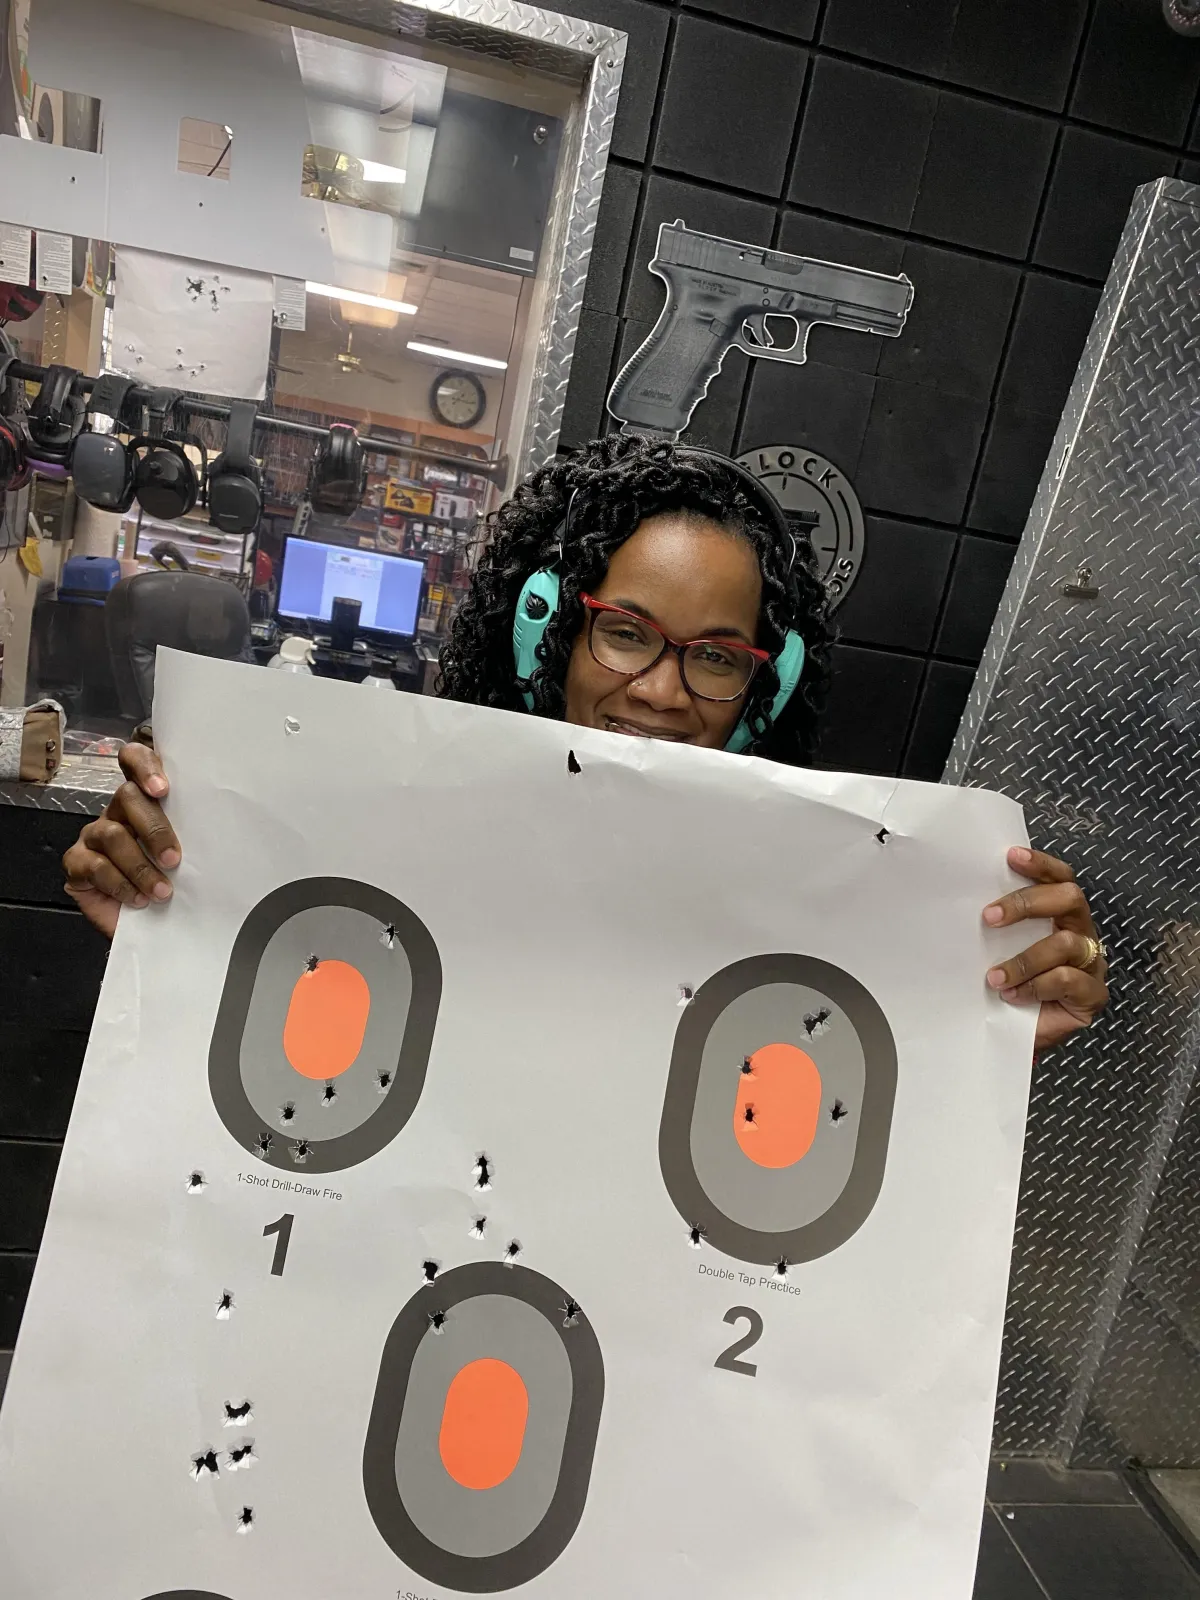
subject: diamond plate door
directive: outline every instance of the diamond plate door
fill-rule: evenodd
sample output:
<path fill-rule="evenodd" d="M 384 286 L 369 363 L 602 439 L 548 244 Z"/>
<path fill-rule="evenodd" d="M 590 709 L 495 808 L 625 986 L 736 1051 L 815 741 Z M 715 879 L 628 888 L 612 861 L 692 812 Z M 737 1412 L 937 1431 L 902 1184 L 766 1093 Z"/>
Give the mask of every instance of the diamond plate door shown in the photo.
<path fill-rule="evenodd" d="M 950 759 L 945 781 L 994 787 L 1023 802 L 1034 844 L 1070 860 L 1088 891 L 1111 958 L 1112 1007 L 1095 1027 L 1040 1061 L 1030 1110 L 994 1442 L 998 1453 L 1050 1455 L 1072 1464 L 1116 1462 L 1133 1454 L 1158 1465 L 1200 1463 L 1200 1101 L 1193 1094 L 1200 1040 L 1200 188 L 1166 179 L 1138 190 Z"/>

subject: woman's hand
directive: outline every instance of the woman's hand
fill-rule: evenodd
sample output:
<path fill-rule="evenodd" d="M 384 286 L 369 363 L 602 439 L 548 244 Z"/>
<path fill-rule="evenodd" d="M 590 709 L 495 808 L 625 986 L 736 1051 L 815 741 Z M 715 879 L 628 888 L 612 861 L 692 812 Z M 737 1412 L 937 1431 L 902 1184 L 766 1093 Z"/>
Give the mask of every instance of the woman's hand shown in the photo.
<path fill-rule="evenodd" d="M 1107 966 L 1088 904 L 1069 866 L 1048 854 L 1016 847 L 1008 852 L 1008 865 L 1032 882 L 1032 886 L 1014 891 L 985 908 L 982 919 L 990 927 L 1008 926 L 1029 919 L 1050 919 L 1055 931 L 988 973 L 986 982 L 1010 1003 L 1040 1003 L 1035 1048 L 1038 1052 L 1059 1043 L 1078 1029 L 1088 1027 L 1109 1000 L 1105 981 Z"/>
<path fill-rule="evenodd" d="M 88 823 L 62 860 L 67 877 L 65 890 L 78 904 L 89 921 L 111 940 L 122 904 L 141 909 L 153 900 L 166 901 L 173 891 L 163 872 L 177 867 L 182 856 L 178 841 L 158 802 L 167 794 L 168 783 L 157 756 L 149 746 L 128 742 L 119 754 L 120 765 L 128 780 L 118 789 L 102 815 Z"/>

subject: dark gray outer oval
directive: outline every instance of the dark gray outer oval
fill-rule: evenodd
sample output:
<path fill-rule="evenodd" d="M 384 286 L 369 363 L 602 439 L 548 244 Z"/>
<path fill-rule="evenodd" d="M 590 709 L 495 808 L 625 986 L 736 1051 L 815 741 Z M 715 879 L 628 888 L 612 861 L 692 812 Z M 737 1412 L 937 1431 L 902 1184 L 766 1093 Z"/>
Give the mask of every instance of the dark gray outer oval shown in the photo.
<path fill-rule="evenodd" d="M 370 1513 L 382 1537 L 402 1562 L 429 1582 L 470 1593 L 492 1593 L 515 1588 L 548 1568 L 564 1550 L 578 1525 L 586 1500 L 604 1393 L 604 1362 L 593 1330 L 581 1311 L 571 1327 L 564 1326 L 568 1294 L 551 1280 L 526 1267 L 493 1262 L 468 1264 L 443 1274 L 432 1287 L 418 1290 L 397 1316 L 385 1342 L 364 1449 L 362 1482 Z M 534 1529 L 510 1548 L 485 1556 L 462 1555 L 436 1544 L 415 1525 L 399 1491 L 396 1455 L 410 1377 L 417 1351 L 429 1332 L 429 1314 L 437 1308 L 452 1316 L 456 1305 L 489 1295 L 518 1298 L 539 1312 L 560 1341 L 570 1367 L 570 1406 L 557 1481 L 548 1508 Z M 492 1353 L 480 1348 L 474 1357 Z"/>
<path fill-rule="evenodd" d="M 672 1202 L 689 1228 L 699 1225 L 705 1229 L 705 1242 L 730 1257 L 760 1264 L 797 1263 L 817 1258 L 844 1244 L 870 1215 L 883 1180 L 897 1080 L 897 1058 L 893 1036 L 881 1008 L 863 985 L 840 968 L 813 957 L 781 953 L 748 958 L 719 971 L 696 992 L 677 1029 L 660 1125 L 659 1144 L 660 1168 Z M 793 1227 L 760 1228 L 725 1214 L 703 1186 L 693 1160 L 693 1122 L 706 1043 L 717 1019 L 740 997 L 757 988 L 783 984 L 826 997 L 854 1028 L 861 1048 L 864 1078 L 853 1164 L 827 1208 L 814 1217 L 811 1204 L 804 1204 L 805 1218 Z M 728 1123 L 728 1143 L 736 1147 L 731 1118 Z M 817 1060 L 819 1040 L 807 1047 Z"/>
<path fill-rule="evenodd" d="M 425 1079 L 441 993 L 441 964 L 433 939 L 419 918 L 400 901 L 376 887 L 351 880 L 330 877 L 303 879 L 273 891 L 252 909 L 239 931 L 231 953 L 209 1051 L 209 1087 L 219 1117 L 239 1144 L 270 1166 L 293 1173 L 338 1171 L 355 1165 L 383 1149 L 404 1128 L 418 1102 Z M 378 1097 L 378 1107 L 356 1127 L 328 1138 L 308 1137 L 309 1153 L 301 1163 L 293 1157 L 295 1138 L 263 1117 L 252 1104 L 242 1079 L 242 1045 L 262 957 L 275 932 L 299 913 L 323 906 L 352 909 L 377 920 L 381 930 L 393 925 L 411 976 L 411 996 L 405 1020 L 387 1047 L 386 1064 L 395 1076 L 386 1094 Z M 272 1136 L 264 1156 L 258 1143 L 265 1132 Z M 379 945 L 381 961 L 392 954 Z M 309 1083 L 296 1074 L 298 1086 Z"/>

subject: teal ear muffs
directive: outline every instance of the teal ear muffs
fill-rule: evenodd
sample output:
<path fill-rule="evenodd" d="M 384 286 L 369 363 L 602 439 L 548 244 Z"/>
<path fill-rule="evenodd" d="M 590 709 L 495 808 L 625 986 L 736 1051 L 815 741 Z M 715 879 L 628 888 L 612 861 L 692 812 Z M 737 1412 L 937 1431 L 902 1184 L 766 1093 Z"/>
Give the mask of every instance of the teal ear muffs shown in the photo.
<path fill-rule="evenodd" d="M 519 594 L 513 625 L 513 650 L 517 678 L 524 683 L 531 679 L 539 664 L 537 649 L 560 603 L 560 581 L 557 572 L 544 567 L 530 575 Z M 771 494 L 745 467 L 717 453 L 689 446 L 676 452 L 716 462 L 734 473 L 747 496 L 758 506 L 785 544 L 790 539 L 795 546 L 795 537 L 779 504 Z M 782 713 L 799 683 L 805 659 L 805 643 L 798 633 L 789 629 L 783 648 L 773 660 L 780 687 L 764 714 L 769 727 Z M 724 747 L 728 752 L 741 753 L 751 744 L 752 732 L 743 716 Z M 533 710 L 535 698 L 529 689 L 522 690 L 526 709 Z M 562 526 L 562 540 L 569 529 L 574 493 Z"/>

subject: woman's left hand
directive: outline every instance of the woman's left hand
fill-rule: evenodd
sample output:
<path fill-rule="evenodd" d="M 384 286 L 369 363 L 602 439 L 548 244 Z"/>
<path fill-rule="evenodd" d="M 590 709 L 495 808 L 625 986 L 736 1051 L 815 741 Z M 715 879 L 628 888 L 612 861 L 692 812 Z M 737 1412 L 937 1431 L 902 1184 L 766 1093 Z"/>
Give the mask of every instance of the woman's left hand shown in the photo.
<path fill-rule="evenodd" d="M 987 983 L 1009 1003 L 1040 1003 L 1035 1048 L 1039 1052 L 1061 1042 L 1075 1031 L 1087 1027 L 1107 1004 L 1106 963 L 1086 898 L 1069 866 L 1048 854 L 1015 847 L 1007 853 L 1011 869 L 1031 880 L 1031 884 L 1004 896 L 984 909 L 983 920 L 990 927 L 1009 926 L 1028 919 L 1052 921 L 1054 932 L 987 973 Z"/>

